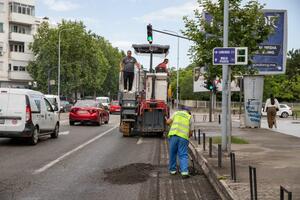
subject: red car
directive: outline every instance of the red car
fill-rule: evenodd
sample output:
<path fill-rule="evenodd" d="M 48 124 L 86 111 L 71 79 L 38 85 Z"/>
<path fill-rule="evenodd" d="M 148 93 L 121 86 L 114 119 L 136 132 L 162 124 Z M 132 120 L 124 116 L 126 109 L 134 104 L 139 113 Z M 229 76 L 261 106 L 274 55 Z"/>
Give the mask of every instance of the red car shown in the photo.
<path fill-rule="evenodd" d="M 122 111 L 121 110 L 121 106 L 119 105 L 119 101 L 115 100 L 111 102 L 110 108 L 110 112 L 111 114 L 114 113 Z"/>
<path fill-rule="evenodd" d="M 109 115 L 108 111 L 105 110 L 103 106 L 94 100 L 78 100 L 72 108 L 69 114 L 69 123 L 71 126 L 75 124 L 75 122 L 79 122 L 84 123 L 89 122 L 94 123 L 99 126 L 103 123 L 107 124 L 109 121 Z"/>

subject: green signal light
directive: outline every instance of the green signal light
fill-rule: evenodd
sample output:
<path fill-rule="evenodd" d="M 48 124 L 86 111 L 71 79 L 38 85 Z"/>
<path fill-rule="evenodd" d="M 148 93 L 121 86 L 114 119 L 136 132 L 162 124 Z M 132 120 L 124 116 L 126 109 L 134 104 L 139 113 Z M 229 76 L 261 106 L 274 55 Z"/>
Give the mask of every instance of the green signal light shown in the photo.
<path fill-rule="evenodd" d="M 211 84 L 209 87 L 209 90 L 213 90 L 213 86 Z"/>
<path fill-rule="evenodd" d="M 153 39 L 153 37 L 152 36 L 148 36 L 147 39 L 148 41 L 152 41 Z"/>

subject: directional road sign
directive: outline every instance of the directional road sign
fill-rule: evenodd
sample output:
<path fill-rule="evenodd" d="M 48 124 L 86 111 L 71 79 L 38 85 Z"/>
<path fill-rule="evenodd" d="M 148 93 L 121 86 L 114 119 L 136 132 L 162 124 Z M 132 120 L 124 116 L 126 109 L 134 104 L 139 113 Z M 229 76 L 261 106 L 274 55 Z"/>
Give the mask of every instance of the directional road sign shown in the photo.
<path fill-rule="evenodd" d="M 247 65 L 248 63 L 248 48 L 246 47 L 227 47 L 225 48 L 221 47 L 217 47 L 213 49 L 213 65 Z"/>

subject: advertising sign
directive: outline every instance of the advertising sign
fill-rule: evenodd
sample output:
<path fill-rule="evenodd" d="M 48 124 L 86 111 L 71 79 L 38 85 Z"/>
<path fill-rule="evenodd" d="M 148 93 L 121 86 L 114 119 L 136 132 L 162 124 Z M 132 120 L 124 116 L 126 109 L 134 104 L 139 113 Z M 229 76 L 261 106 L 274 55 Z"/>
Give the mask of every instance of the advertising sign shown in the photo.
<path fill-rule="evenodd" d="M 270 35 L 268 39 L 259 45 L 259 49 L 263 52 L 258 54 L 253 57 L 253 66 L 259 70 L 259 74 L 263 75 L 274 74 L 284 74 L 286 69 L 286 65 L 287 43 L 287 10 L 264 10 L 265 16 L 265 20 L 266 24 L 273 26 L 275 32 Z"/>
<path fill-rule="evenodd" d="M 261 118 L 262 101 L 263 95 L 263 91 L 264 77 L 262 76 L 244 76 L 244 100 L 245 120 L 245 125 L 246 127 L 255 128 L 260 128 Z"/>
<path fill-rule="evenodd" d="M 196 67 L 195 69 L 194 67 L 193 80 L 193 92 L 208 92 L 209 90 L 205 88 L 205 80 L 204 76 L 205 72 L 205 67 Z"/>
<path fill-rule="evenodd" d="M 253 67 L 257 69 L 260 75 L 284 74 L 286 70 L 286 65 L 287 43 L 287 10 L 272 10 L 267 9 L 263 10 L 265 17 L 265 23 L 274 27 L 274 33 L 269 36 L 268 39 L 259 45 L 261 52 L 256 54 L 252 59 Z M 204 11 L 204 16 L 205 20 L 209 23 L 213 23 L 212 16 L 208 13 Z"/>

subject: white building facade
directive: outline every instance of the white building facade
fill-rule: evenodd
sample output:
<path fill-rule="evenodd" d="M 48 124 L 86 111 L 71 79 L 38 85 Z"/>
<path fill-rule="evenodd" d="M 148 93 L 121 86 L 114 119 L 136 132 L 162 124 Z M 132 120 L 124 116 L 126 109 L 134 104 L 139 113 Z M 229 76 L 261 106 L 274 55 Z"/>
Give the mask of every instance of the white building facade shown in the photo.
<path fill-rule="evenodd" d="M 29 45 L 33 42 L 33 36 L 36 31 L 37 26 L 39 22 L 35 16 L 35 0 L 0 0 L 0 87 L 10 87 L 25 88 L 29 86 L 33 81 L 31 77 L 27 71 L 27 66 L 29 62 L 34 59 L 34 55 L 32 53 L 29 49 Z"/>

